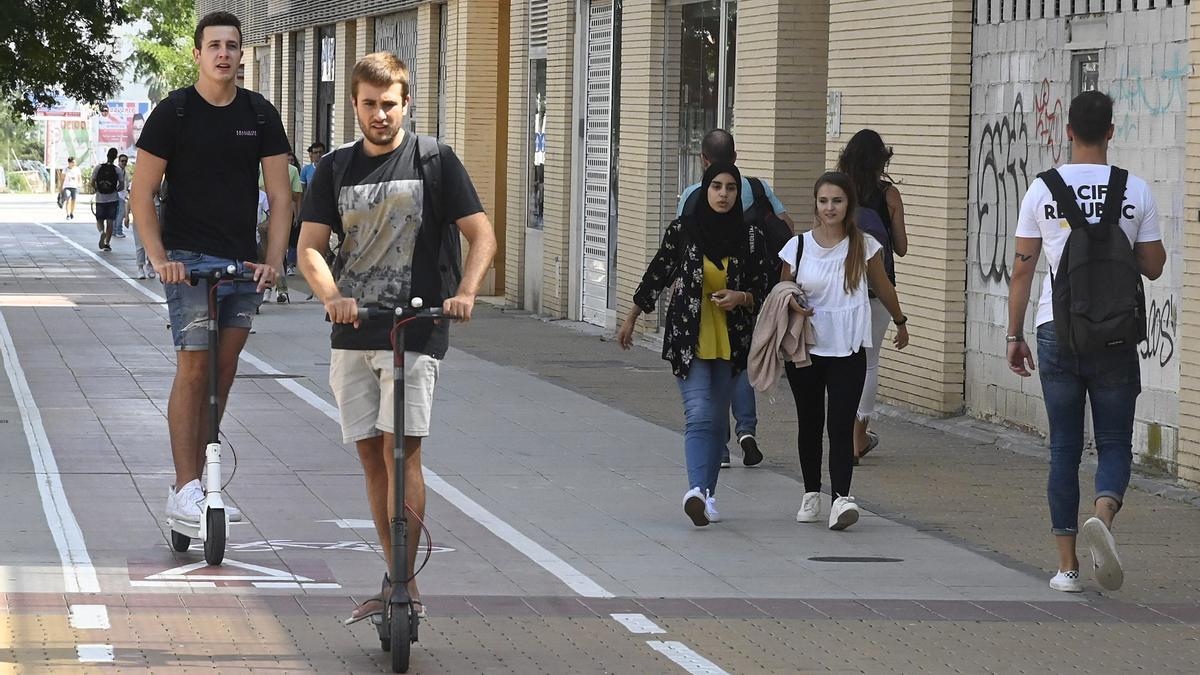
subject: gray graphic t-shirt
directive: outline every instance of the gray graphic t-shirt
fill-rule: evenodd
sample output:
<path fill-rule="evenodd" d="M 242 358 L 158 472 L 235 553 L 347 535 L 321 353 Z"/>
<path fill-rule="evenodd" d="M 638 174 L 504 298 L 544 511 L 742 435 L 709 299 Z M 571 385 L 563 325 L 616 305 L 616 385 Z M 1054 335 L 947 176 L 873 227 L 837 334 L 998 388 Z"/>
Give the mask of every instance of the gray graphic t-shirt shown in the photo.
<path fill-rule="evenodd" d="M 361 304 L 377 304 L 388 307 L 407 304 L 412 297 L 421 297 L 427 307 L 439 306 L 447 296 L 437 267 L 444 228 L 463 217 L 482 212 L 479 198 L 460 160 L 448 146 L 438 145 L 442 170 L 438 196 L 440 220 L 431 217 L 435 210 L 416 164 L 416 138 L 408 133 L 398 148 L 390 153 L 372 157 L 357 149 L 336 197 L 332 169 L 332 153 L 323 158 L 317 166 L 301 210 L 301 221 L 325 224 L 345 236 L 338 256 L 342 266 L 337 286 L 344 297 L 353 297 Z M 356 330 L 350 325 L 334 325 L 331 337 L 333 349 L 390 349 L 391 319 L 372 321 Z M 443 358 L 448 347 L 447 321 L 436 326 L 423 322 L 410 325 L 405 332 L 406 349 Z"/>

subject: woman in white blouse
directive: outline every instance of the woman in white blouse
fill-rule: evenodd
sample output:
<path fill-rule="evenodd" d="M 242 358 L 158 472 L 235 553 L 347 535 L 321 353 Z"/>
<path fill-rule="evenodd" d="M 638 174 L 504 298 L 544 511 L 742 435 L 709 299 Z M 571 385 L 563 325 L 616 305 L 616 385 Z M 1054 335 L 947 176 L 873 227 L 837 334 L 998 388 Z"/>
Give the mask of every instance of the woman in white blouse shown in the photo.
<path fill-rule="evenodd" d="M 832 506 L 829 517 L 829 529 L 842 530 L 856 522 L 860 514 L 849 492 L 853 469 L 853 430 L 866 373 L 866 348 L 872 347 L 872 321 L 868 293 L 868 285 L 888 310 L 897 328 L 893 343 L 901 350 L 910 342 L 905 322 L 895 289 L 887 277 L 879 252 L 882 246 L 872 237 L 864 235 L 854 224 L 856 201 L 851 181 L 844 173 L 829 172 L 820 177 L 814 186 L 816 225 L 812 230 L 792 238 L 778 254 L 787 265 L 782 277 L 797 281 L 806 294 L 808 307 L 793 306 L 793 310 L 809 314 L 816 343 L 810 347 L 811 365 L 799 368 L 787 363 L 787 377 L 794 396 L 798 419 L 798 453 L 806 490 L 797 517 L 798 523 L 819 521 L 823 432 L 828 417 Z"/>

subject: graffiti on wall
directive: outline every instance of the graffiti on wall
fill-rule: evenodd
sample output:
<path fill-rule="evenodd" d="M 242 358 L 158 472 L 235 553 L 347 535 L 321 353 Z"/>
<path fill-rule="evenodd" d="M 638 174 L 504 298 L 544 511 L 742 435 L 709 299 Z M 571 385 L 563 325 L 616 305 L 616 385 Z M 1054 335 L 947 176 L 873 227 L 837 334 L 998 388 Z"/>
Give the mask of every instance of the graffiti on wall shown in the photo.
<path fill-rule="evenodd" d="M 1170 112 L 1182 111 L 1187 100 L 1186 79 L 1190 73 L 1190 67 L 1184 64 L 1179 51 L 1170 54 L 1170 65 L 1158 72 L 1143 76 L 1140 67 L 1127 61 L 1120 65 L 1120 75 L 1113 83 L 1111 94 L 1114 100 L 1117 120 L 1116 137 L 1121 140 L 1132 138 L 1139 129 L 1138 120 L 1146 116 L 1158 117 Z"/>
<path fill-rule="evenodd" d="M 1035 133 L 1039 142 L 1049 150 L 1055 164 L 1060 163 L 1065 137 L 1065 116 L 1063 110 L 1063 100 L 1059 97 L 1051 98 L 1051 86 L 1048 79 L 1043 79 L 1038 93 L 1034 100 L 1035 116 Z"/>
<path fill-rule="evenodd" d="M 976 262 L 981 276 L 986 280 L 998 283 L 1008 283 L 1011 275 L 1008 265 L 1011 227 L 1015 227 L 1021 198 L 1028 186 L 1028 133 L 1022 96 L 1017 94 L 1012 111 L 997 121 L 984 125 L 979 137 L 976 164 L 978 168 L 976 216 Z"/>
<path fill-rule="evenodd" d="M 1165 367 L 1172 359 L 1175 354 L 1175 341 L 1178 323 L 1178 311 L 1177 302 L 1173 295 L 1160 303 L 1158 300 L 1152 300 L 1148 306 L 1147 317 L 1147 339 L 1140 344 L 1139 351 L 1143 360 L 1153 360 L 1161 367 Z"/>

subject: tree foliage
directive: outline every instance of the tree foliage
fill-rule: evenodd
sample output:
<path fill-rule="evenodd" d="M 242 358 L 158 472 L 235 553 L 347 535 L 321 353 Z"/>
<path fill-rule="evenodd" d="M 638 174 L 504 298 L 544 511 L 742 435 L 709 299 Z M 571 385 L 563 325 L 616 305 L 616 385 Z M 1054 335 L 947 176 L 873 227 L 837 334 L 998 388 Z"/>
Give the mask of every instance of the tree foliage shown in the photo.
<path fill-rule="evenodd" d="M 36 124 L 14 113 L 8 103 L 0 101 L 0 164 L 5 164 L 14 159 L 41 160 L 44 152 L 44 135 L 41 128 Z"/>
<path fill-rule="evenodd" d="M 132 17 L 142 19 L 148 27 L 134 40 L 135 50 L 133 56 L 134 74 L 148 85 L 150 98 L 156 102 L 172 90 L 194 84 L 197 76 L 197 67 L 192 57 L 193 33 L 196 22 L 195 8 L 192 0 L 128 0 L 124 5 Z"/>
<path fill-rule="evenodd" d="M 0 98 L 11 101 L 14 112 L 19 115 L 31 115 L 37 107 L 54 105 L 61 94 L 90 104 L 101 101 L 112 95 L 119 87 L 120 66 L 117 62 L 113 28 L 128 21 L 128 15 L 118 0 L 2 0 L 0 4 Z"/>

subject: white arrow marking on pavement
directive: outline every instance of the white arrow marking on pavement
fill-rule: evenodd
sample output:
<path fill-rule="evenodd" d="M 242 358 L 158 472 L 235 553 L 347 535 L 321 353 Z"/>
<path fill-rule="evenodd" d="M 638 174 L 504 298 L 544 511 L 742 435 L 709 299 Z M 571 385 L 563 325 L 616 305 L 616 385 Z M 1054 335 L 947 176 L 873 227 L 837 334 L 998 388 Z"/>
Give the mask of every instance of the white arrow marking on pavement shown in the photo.
<path fill-rule="evenodd" d="M 681 642 L 673 641 L 648 641 L 647 644 L 693 675 L 729 675 L 728 673 Z"/>
<path fill-rule="evenodd" d="M 637 634 L 664 634 L 667 632 L 642 614 L 625 614 L 615 613 L 610 615 L 612 618 L 620 623 L 631 632 Z"/>
<path fill-rule="evenodd" d="M 99 593 L 100 589 L 97 576 L 87 551 L 82 532 L 67 499 L 55 458 L 44 427 L 41 416 L 19 361 L 16 348 L 2 313 L 0 313 L 0 350 L 7 375 L 12 387 L 28 443 L 44 513 L 61 560 L 66 592 Z"/>
<path fill-rule="evenodd" d="M 203 561 L 187 564 L 145 577 L 146 581 L 188 581 L 193 580 L 216 581 L 270 581 L 313 582 L 313 579 L 285 571 L 249 563 L 241 562 L 226 558 L 221 567 L 236 567 L 259 574 L 252 575 L 191 574 L 197 570 L 208 567 L 207 562 Z"/>
<path fill-rule="evenodd" d="M 367 519 L 333 519 L 331 520 L 321 520 L 315 521 L 321 523 L 333 523 L 342 529 L 374 529 L 374 521 Z"/>
<path fill-rule="evenodd" d="M 71 605 L 69 608 L 70 626 L 77 629 L 107 629 L 111 628 L 106 606 L 102 605 Z"/>
<path fill-rule="evenodd" d="M 97 663 L 112 662 L 114 659 L 114 653 L 112 645 L 96 644 L 81 644 L 77 646 L 78 660 L 83 663 Z"/>

